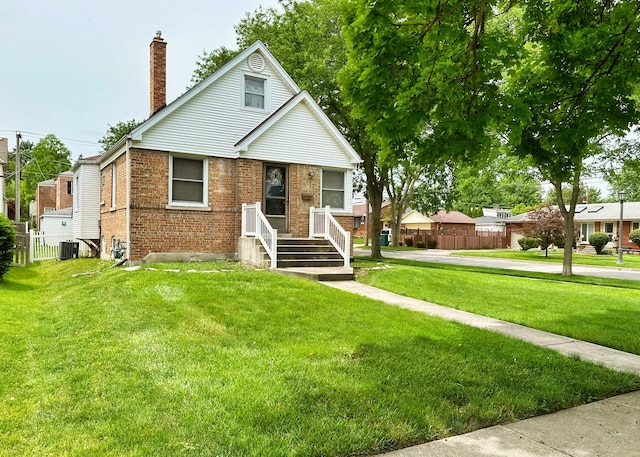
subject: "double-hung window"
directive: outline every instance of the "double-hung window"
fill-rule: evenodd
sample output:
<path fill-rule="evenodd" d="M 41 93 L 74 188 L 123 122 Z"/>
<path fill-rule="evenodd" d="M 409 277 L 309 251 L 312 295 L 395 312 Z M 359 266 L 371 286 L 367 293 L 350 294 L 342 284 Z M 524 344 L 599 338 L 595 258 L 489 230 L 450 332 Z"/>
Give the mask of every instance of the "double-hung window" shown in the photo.
<path fill-rule="evenodd" d="M 115 209 L 116 207 L 117 189 L 117 168 L 116 163 L 113 163 L 111 167 L 111 208 Z"/>
<path fill-rule="evenodd" d="M 245 75 L 244 80 L 244 106 L 250 108 L 260 109 L 264 110 L 266 106 L 266 80 L 263 78 Z"/>
<path fill-rule="evenodd" d="M 322 206 L 330 206 L 331 208 L 340 210 L 345 208 L 345 173 L 341 171 L 329 170 L 323 170 L 322 175 Z"/>
<path fill-rule="evenodd" d="M 207 158 L 197 159 L 172 156 L 170 166 L 170 184 L 169 203 L 175 205 L 200 206 L 204 206 L 208 205 L 207 196 Z"/>

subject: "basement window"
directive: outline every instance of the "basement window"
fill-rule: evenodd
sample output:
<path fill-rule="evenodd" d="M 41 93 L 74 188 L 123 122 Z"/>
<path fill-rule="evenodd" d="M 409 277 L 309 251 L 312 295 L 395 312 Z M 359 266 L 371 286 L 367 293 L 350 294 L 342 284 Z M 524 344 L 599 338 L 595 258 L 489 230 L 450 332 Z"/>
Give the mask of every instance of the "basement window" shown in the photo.
<path fill-rule="evenodd" d="M 207 183 L 208 176 L 207 172 L 207 158 L 199 159 L 172 156 L 170 162 L 169 204 L 181 206 L 205 206 L 208 204 L 207 199 Z"/>

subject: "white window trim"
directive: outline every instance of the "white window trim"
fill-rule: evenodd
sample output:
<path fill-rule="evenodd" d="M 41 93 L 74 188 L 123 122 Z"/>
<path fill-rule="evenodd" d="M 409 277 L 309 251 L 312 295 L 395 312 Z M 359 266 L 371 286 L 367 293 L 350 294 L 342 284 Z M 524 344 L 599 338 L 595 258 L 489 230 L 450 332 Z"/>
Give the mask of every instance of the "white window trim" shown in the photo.
<path fill-rule="evenodd" d="M 175 154 L 171 154 L 169 162 L 168 202 L 167 209 L 198 209 L 211 210 L 208 206 L 208 158 L 200 156 L 191 156 Z M 203 198 L 202 202 L 193 202 L 177 200 L 173 201 L 173 189 L 172 185 L 173 179 L 173 158 L 179 158 L 191 160 L 202 160 L 203 164 Z"/>
<path fill-rule="evenodd" d="M 324 208 L 327 205 L 322 201 L 324 189 L 325 191 L 323 180 L 324 182 L 324 171 L 338 172 L 343 174 L 343 202 L 344 206 L 341 208 L 331 207 L 331 213 L 348 213 L 346 206 L 347 204 L 347 190 L 348 188 L 347 183 L 348 172 L 345 170 L 325 168 L 321 170 L 320 189 L 321 206 Z M 337 191 L 341 189 L 326 189 Z"/>
<path fill-rule="evenodd" d="M 241 79 L 241 95 L 240 102 L 241 108 L 245 110 L 252 111 L 261 112 L 270 111 L 270 98 L 271 88 L 270 79 L 269 75 L 243 71 Z M 264 109 L 252 107 L 245 106 L 245 79 L 247 76 L 252 77 L 257 79 L 261 79 L 265 81 L 264 88 Z"/>
<path fill-rule="evenodd" d="M 111 197 L 111 210 L 115 210 L 116 206 L 117 190 L 117 166 L 115 162 L 111 164 Z"/>

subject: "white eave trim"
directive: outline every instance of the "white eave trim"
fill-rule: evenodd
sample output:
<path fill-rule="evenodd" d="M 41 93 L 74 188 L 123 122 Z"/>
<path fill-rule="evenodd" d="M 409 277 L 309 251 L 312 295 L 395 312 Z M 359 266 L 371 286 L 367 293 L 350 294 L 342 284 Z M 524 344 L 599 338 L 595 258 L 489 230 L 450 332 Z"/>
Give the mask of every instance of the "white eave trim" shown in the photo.
<path fill-rule="evenodd" d="M 357 153 L 335 126 L 328 117 L 306 91 L 302 91 L 295 96 L 262 123 L 238 142 L 235 146 L 236 157 L 238 157 L 244 152 L 248 152 L 250 145 L 259 138 L 275 124 L 300 103 L 305 102 L 341 146 L 349 158 L 352 164 L 356 165 L 362 162 L 362 160 Z"/>

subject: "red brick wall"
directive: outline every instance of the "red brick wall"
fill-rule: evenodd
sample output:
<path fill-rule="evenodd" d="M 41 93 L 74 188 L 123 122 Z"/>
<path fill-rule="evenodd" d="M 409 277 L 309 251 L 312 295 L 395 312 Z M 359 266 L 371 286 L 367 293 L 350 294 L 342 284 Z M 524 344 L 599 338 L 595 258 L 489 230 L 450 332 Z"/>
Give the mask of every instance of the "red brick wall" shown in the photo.
<path fill-rule="evenodd" d="M 129 241 L 129 260 L 138 261 L 151 253 L 212 253 L 224 255 L 234 255 L 237 251 L 237 243 L 241 233 L 241 203 L 262 202 L 263 174 L 263 162 L 243 159 L 208 158 L 208 208 L 200 209 L 168 207 L 169 165 L 170 156 L 168 152 L 130 149 L 131 186 L 130 207 L 130 240 L 126 240 L 126 177 L 125 154 L 117 159 L 117 198 L 115 210 L 111 210 L 111 165 L 103 168 L 104 186 L 101 191 L 102 211 L 102 233 L 107 247 L 104 252 L 111 256 L 111 237 Z M 320 168 L 312 166 L 292 164 L 289 168 L 290 230 L 294 237 L 307 237 L 309 232 L 308 221 L 310 206 L 318 207 L 320 203 Z M 347 215 L 336 218 L 347 231 L 352 232 L 353 218 Z"/>
<path fill-rule="evenodd" d="M 39 231 L 40 227 L 40 217 L 44 212 L 45 208 L 49 208 L 56 209 L 56 187 L 53 185 L 38 185 L 36 193 L 36 209 L 35 220 L 36 226 Z"/>
<path fill-rule="evenodd" d="M 68 193 L 68 183 L 73 181 L 73 176 L 58 176 L 56 179 L 56 209 L 62 209 L 72 207 L 73 203 L 73 195 Z M 72 192 L 76 190 L 73 188 Z"/>
<path fill-rule="evenodd" d="M 116 168 L 116 200 L 112 203 L 112 164 L 108 164 L 101 172 L 104 177 L 104 186 L 101 185 L 100 201 L 101 203 L 101 236 L 103 240 L 102 250 L 106 256 L 111 256 L 112 239 L 120 240 L 123 244 L 127 242 L 126 218 L 126 155 L 123 154 L 115 160 Z"/>

